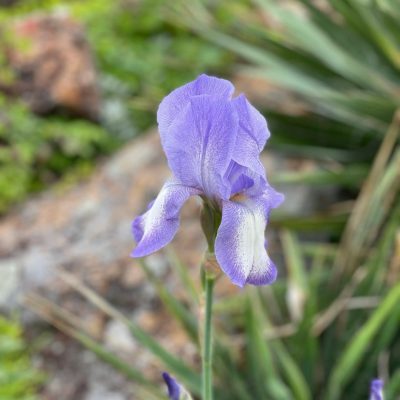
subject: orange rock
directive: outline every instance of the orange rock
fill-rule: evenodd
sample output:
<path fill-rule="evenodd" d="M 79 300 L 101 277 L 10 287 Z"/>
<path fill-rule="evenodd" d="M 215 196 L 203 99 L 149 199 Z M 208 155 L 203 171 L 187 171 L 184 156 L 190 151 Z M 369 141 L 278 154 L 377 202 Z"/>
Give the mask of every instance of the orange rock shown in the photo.
<path fill-rule="evenodd" d="M 99 115 L 100 97 L 95 66 L 89 45 L 86 39 L 83 27 L 66 14 L 55 13 L 57 14 L 33 14 L 17 21 L 11 26 L 5 34 L 11 33 L 11 37 L 8 41 L 8 57 L 11 68 L 15 72 L 16 80 L 8 85 L 0 82 L 0 88 L 25 99 L 32 110 L 40 114 L 44 114 L 60 109 L 75 115 L 92 119 L 97 119 Z"/>

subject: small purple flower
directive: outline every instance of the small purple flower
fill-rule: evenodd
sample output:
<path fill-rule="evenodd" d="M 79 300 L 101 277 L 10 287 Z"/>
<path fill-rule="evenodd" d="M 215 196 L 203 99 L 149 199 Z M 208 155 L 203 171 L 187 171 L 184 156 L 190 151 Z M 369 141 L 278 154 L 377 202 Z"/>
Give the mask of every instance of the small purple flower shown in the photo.
<path fill-rule="evenodd" d="M 180 209 L 190 196 L 199 195 L 214 207 L 222 212 L 222 219 L 215 239 L 215 255 L 220 266 L 234 284 L 242 287 L 246 284 L 262 285 L 272 283 L 276 278 L 277 272 L 275 266 L 268 256 L 264 246 L 264 232 L 271 209 L 280 205 L 283 200 L 283 195 L 275 191 L 267 182 L 264 168 L 258 157 L 270 135 L 265 118 L 247 101 L 244 95 L 232 98 L 234 87 L 229 81 L 201 74 L 196 80 L 173 91 L 160 104 L 157 116 L 162 145 L 174 176 L 165 183 L 158 196 L 145 213 L 134 220 L 132 226 L 133 235 L 138 244 L 131 256 L 140 257 L 156 251 L 170 242 L 178 230 Z"/>
<path fill-rule="evenodd" d="M 170 400 L 192 400 L 192 399 L 188 392 L 173 378 L 166 372 L 165 371 L 162 375 L 162 376 L 167 386 L 168 390 L 168 396 Z"/>
<path fill-rule="evenodd" d="M 180 398 L 180 387 L 176 381 L 176 380 L 171 377 L 167 372 L 163 372 L 162 376 L 167 386 L 168 390 L 168 395 L 171 400 L 179 400 Z"/>
<path fill-rule="evenodd" d="M 384 385 L 383 380 L 379 379 L 375 379 L 371 381 L 370 388 L 370 400 L 384 400 L 383 389 Z"/>

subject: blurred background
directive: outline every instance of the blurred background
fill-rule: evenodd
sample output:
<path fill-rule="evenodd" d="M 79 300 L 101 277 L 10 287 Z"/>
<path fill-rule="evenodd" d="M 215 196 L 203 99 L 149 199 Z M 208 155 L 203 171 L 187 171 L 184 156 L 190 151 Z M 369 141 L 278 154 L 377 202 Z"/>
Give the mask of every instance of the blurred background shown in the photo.
<path fill-rule="evenodd" d="M 386 400 L 400 399 L 400 111 L 400 3 L 396 0 L 177 0 L 173 2 L 158 0 L 0 0 L 0 400 L 117 400 L 166 398 L 159 374 L 166 369 L 175 376 L 197 397 L 199 393 L 199 355 L 196 318 L 200 295 L 199 268 L 205 244 L 198 222 L 199 204 L 191 199 L 182 212 L 182 227 L 171 246 L 141 261 L 129 259 L 131 248 L 130 222 L 156 195 L 169 173 L 156 130 L 156 110 L 164 95 L 203 72 L 229 79 L 266 115 L 272 136 L 262 157 L 270 182 L 287 196 L 284 205 L 272 215 L 267 234 L 269 250 L 279 269 L 279 280 L 271 287 L 237 290 L 224 277 L 218 282 L 215 312 L 215 388 L 217 400 L 367 399 L 370 380 L 378 376 L 385 380 Z"/>

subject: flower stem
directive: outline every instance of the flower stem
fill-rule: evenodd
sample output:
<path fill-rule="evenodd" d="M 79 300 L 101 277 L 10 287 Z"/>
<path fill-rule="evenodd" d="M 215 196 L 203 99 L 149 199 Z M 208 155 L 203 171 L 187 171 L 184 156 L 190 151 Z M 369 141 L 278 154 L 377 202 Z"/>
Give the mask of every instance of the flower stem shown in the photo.
<path fill-rule="evenodd" d="M 206 272 L 204 282 L 205 307 L 204 318 L 203 342 L 202 355 L 202 400 L 213 400 L 212 370 L 212 316 L 213 294 L 213 289 L 215 281 L 215 276 Z"/>

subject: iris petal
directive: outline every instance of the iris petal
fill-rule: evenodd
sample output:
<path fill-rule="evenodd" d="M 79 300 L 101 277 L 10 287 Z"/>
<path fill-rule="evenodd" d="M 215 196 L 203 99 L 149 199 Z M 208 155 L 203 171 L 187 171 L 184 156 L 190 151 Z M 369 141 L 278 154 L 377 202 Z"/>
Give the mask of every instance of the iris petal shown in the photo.
<path fill-rule="evenodd" d="M 215 244 L 216 257 L 222 269 L 228 276 L 234 284 L 242 287 L 247 283 L 255 285 L 263 285 L 272 283 L 276 279 L 277 271 L 275 266 L 269 257 L 265 249 L 265 245 L 264 232 L 269 212 L 274 207 L 278 204 L 278 200 L 279 194 L 273 191 L 257 197 L 223 202 L 222 211 L 222 220 L 218 232 Z"/>
<path fill-rule="evenodd" d="M 138 244 L 132 253 L 132 257 L 142 257 L 158 250 L 163 247 L 171 241 L 177 232 L 179 225 L 179 213 L 181 208 L 188 198 L 192 195 L 201 194 L 198 190 L 186 186 L 175 180 L 166 182 L 155 200 L 151 205 L 146 213 L 136 218 L 132 224 L 132 232 L 134 237 Z"/>
<path fill-rule="evenodd" d="M 263 149 L 267 140 L 270 135 L 265 118 L 249 103 L 244 95 L 241 95 L 231 101 L 239 115 L 239 126 L 236 143 L 233 153 L 233 159 L 240 165 L 247 167 L 255 173 L 261 176 L 265 176 L 264 168 L 259 158 L 259 155 Z"/>
<path fill-rule="evenodd" d="M 238 127 L 238 117 L 230 101 L 205 95 L 191 98 L 188 104 L 169 128 L 168 139 L 164 144 L 164 149 L 171 169 L 179 180 L 184 184 L 202 190 L 206 196 L 211 198 L 228 199 L 231 191 L 225 179 L 225 174 L 230 164 Z"/>
<path fill-rule="evenodd" d="M 168 129 L 175 119 L 183 110 L 188 104 L 190 99 L 194 96 L 207 95 L 220 97 L 227 100 L 231 97 L 234 91 L 233 85 L 228 81 L 220 78 L 212 77 L 202 74 L 195 80 L 183 86 L 176 89 L 163 99 L 159 107 L 157 114 L 157 119 L 162 143 L 165 144 L 168 139 Z"/>
<path fill-rule="evenodd" d="M 260 175 L 249 168 L 241 165 L 234 161 L 231 161 L 230 165 L 226 173 L 225 178 L 228 183 L 227 183 L 231 189 L 231 196 L 241 193 L 245 193 L 248 197 L 253 197 L 262 193 L 269 188 L 267 181 L 264 174 Z"/>

